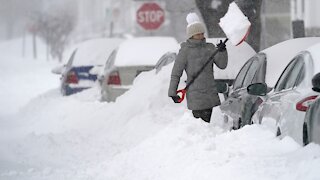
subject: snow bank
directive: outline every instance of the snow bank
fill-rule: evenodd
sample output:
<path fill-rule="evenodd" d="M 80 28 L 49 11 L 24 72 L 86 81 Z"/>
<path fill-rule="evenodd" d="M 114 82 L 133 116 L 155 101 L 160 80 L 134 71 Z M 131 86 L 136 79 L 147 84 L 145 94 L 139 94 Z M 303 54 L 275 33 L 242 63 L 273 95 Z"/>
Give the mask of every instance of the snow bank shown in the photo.
<path fill-rule="evenodd" d="M 102 179 L 136 180 L 147 179 L 161 180 L 192 179 L 216 179 L 220 180 L 237 179 L 249 180 L 262 179 L 319 179 L 318 167 L 320 166 L 320 150 L 319 145 L 311 144 L 303 148 L 288 137 L 281 139 L 276 138 L 274 134 L 262 126 L 256 125 L 248 126 L 236 131 L 228 131 L 228 127 L 223 127 L 223 118 L 218 108 L 214 109 L 212 123 L 208 124 L 198 119 L 194 119 L 190 111 L 186 109 L 186 104 L 175 104 L 167 96 L 167 92 L 172 64 L 162 69 L 157 75 L 154 71 L 141 73 L 135 81 L 131 89 L 113 103 L 98 102 L 99 88 L 95 88 L 67 97 L 62 97 L 57 88 L 46 85 L 50 89 L 43 93 L 38 90 L 39 96 L 29 96 L 29 101 L 19 112 L 0 122 L 0 179 L 48 180 L 65 179 L 93 179 L 97 180 Z M 42 74 L 43 65 L 31 60 L 30 65 L 34 76 L 43 77 L 40 82 L 46 80 L 50 84 L 56 82 Z M 13 61 L 12 63 L 22 71 L 7 71 L 13 77 L 23 77 L 26 71 L 20 61 Z M 19 83 L 10 83 L 3 88 L 19 87 Z M 1 101 L 1 106 L 5 107 L 7 102 Z"/>
<path fill-rule="evenodd" d="M 42 42 L 38 40 L 38 59 L 31 58 L 32 54 L 31 55 L 32 49 L 26 45 L 25 50 L 25 57 L 22 56 L 22 39 L 18 39 L 16 40 L 0 43 L 0 89 L 0 94 L 1 104 L 4 105 L 0 109 L 0 120 L 4 119 L 4 116 L 15 113 L 28 102 L 30 98 L 35 97 L 42 93 L 46 92 L 48 90 L 59 86 L 59 80 L 57 76 L 51 73 L 51 68 L 55 66 L 58 63 L 51 61 L 47 61 L 44 57 L 43 49 L 44 45 L 39 42 Z"/>

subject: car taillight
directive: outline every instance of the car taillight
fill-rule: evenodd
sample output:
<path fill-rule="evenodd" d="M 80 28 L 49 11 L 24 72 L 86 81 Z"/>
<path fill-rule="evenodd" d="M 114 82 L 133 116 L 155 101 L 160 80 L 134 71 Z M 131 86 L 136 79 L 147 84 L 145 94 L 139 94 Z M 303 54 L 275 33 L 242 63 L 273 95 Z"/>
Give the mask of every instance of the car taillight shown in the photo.
<path fill-rule="evenodd" d="M 67 83 L 72 84 L 77 84 L 78 83 L 78 79 L 77 75 L 74 71 L 70 71 L 69 73 L 68 71 L 67 78 Z"/>
<path fill-rule="evenodd" d="M 121 85 L 121 81 L 120 79 L 119 72 L 117 71 L 115 71 L 111 73 L 108 77 L 107 84 L 110 85 Z"/>
<path fill-rule="evenodd" d="M 296 104 L 296 109 L 299 111 L 305 111 L 303 112 L 307 111 L 307 110 L 309 106 L 314 100 L 315 99 L 317 98 L 316 94 L 315 96 L 310 96 L 303 99 Z"/>

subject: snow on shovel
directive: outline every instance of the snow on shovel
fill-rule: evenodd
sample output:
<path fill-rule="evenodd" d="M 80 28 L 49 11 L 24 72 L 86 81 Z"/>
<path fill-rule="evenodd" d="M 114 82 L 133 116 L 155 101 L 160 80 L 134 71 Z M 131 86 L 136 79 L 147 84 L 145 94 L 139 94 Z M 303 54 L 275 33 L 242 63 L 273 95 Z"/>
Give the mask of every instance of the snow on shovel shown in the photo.
<path fill-rule="evenodd" d="M 229 40 L 230 40 L 232 44 L 236 46 L 242 43 L 247 37 L 248 36 L 251 24 L 248 19 L 242 12 L 238 6 L 235 2 L 232 2 L 229 6 L 228 10 L 224 17 L 223 16 L 220 20 L 219 25 L 222 29 L 226 35 Z"/>
<path fill-rule="evenodd" d="M 229 39 L 233 45 L 237 46 L 238 45 L 242 43 L 246 38 L 248 36 L 251 24 L 248 19 L 242 12 L 235 2 L 232 2 L 229 6 L 228 10 L 224 17 L 221 18 L 219 24 L 222 29 L 226 35 L 227 37 L 223 43 L 225 44 L 228 40 Z M 181 94 L 180 98 L 178 101 L 180 104 L 184 99 L 187 91 L 189 87 L 194 81 L 201 73 L 203 70 L 209 63 L 218 52 L 218 48 L 213 54 L 201 68 L 195 75 L 192 80 L 188 82 L 185 88 L 177 91 L 177 95 Z"/>

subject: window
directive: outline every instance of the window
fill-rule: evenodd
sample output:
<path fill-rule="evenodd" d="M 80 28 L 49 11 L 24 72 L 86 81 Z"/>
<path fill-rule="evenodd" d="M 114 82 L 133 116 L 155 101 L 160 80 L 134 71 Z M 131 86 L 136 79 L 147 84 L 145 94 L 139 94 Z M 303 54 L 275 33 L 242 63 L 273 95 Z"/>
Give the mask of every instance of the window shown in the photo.
<path fill-rule="evenodd" d="M 67 67 L 71 67 L 72 64 L 77 51 L 77 49 L 75 49 L 72 53 L 67 63 Z"/>
<path fill-rule="evenodd" d="M 287 89 L 290 89 L 300 84 L 304 78 L 305 76 L 305 64 L 301 55 L 299 55 L 291 61 L 287 67 L 285 69 L 279 79 L 275 87 L 275 92 Z"/>
<path fill-rule="evenodd" d="M 113 51 L 108 58 L 106 62 L 105 69 L 104 68 L 105 72 L 110 69 L 113 65 L 116 57 L 117 51 L 117 49 Z"/>
<path fill-rule="evenodd" d="M 242 87 L 243 81 L 248 70 L 253 61 L 254 60 L 249 60 L 242 68 L 238 74 L 234 82 L 233 88 L 236 89 L 238 89 Z"/>
<path fill-rule="evenodd" d="M 266 57 L 265 54 L 261 53 L 256 56 L 252 57 L 243 67 L 240 71 L 238 75 L 235 80 L 234 85 L 234 89 L 237 89 L 241 88 L 246 87 L 255 82 L 264 82 L 265 70 L 265 65 L 266 65 L 265 61 Z"/>
<path fill-rule="evenodd" d="M 251 84 L 259 69 L 260 62 L 259 64 L 259 62 L 256 58 L 252 63 L 248 71 L 247 70 L 247 74 L 243 82 L 243 87 L 246 87 L 250 85 Z"/>

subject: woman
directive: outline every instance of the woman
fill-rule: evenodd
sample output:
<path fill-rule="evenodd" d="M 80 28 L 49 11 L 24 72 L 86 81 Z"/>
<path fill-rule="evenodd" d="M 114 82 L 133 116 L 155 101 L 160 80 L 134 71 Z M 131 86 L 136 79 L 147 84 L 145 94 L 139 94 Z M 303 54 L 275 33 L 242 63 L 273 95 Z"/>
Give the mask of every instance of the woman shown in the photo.
<path fill-rule="evenodd" d="M 217 49 L 212 43 L 207 43 L 204 36 L 205 28 L 204 24 L 199 19 L 195 13 L 189 13 L 187 17 L 188 26 L 187 27 L 187 38 L 186 42 L 181 43 L 181 47 L 178 54 L 172 70 L 168 96 L 172 98 L 175 103 L 179 103 L 180 98 L 177 94 L 177 90 L 183 71 L 185 71 L 187 75 L 187 82 L 191 81 L 195 75 L 201 68 L 211 57 L 214 52 L 218 49 L 220 51 L 203 70 L 200 74 L 189 87 L 186 96 L 188 109 L 192 110 L 193 116 L 196 118 L 200 118 L 209 123 L 211 118 L 212 108 L 221 104 L 218 94 L 213 72 L 213 66 L 214 64 L 221 69 L 225 69 L 228 61 L 225 45 L 222 41 L 217 45 Z"/>

